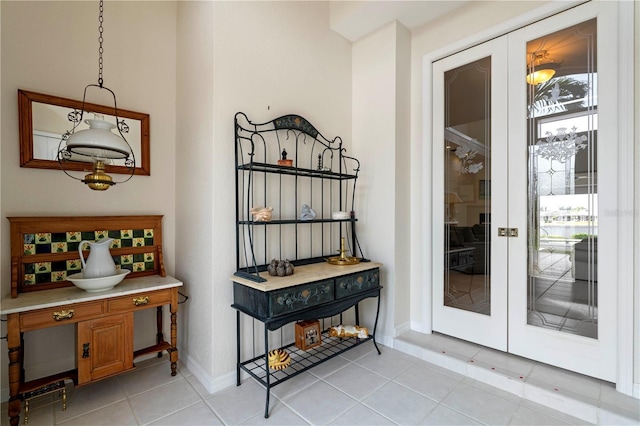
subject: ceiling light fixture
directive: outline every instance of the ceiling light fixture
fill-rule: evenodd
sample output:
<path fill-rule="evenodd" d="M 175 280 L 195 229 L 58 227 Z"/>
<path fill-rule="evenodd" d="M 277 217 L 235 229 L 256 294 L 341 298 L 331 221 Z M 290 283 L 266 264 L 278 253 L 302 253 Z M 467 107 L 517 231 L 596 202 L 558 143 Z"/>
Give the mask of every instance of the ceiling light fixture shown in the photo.
<path fill-rule="evenodd" d="M 560 64 L 548 58 L 548 54 L 546 50 L 531 53 L 531 59 L 528 65 L 526 80 L 529 85 L 537 85 L 545 82 L 551 79 L 555 74 L 560 65 Z"/>
<path fill-rule="evenodd" d="M 68 119 L 73 123 L 73 127 L 63 135 L 59 145 L 57 158 L 61 168 L 69 177 L 81 181 L 94 190 L 105 190 L 116 184 L 111 177 L 105 173 L 105 166 L 115 160 L 124 160 L 124 164 L 130 172 L 128 178 L 118 183 L 126 182 L 132 177 L 135 171 L 135 154 L 123 134 L 129 130 L 124 120 L 119 120 L 115 93 L 103 84 L 103 45 L 103 0 L 99 1 L 99 37 L 98 84 L 90 84 L 85 87 L 83 96 L 82 109 L 73 111 L 68 114 Z M 85 102 L 87 91 L 91 86 L 107 91 L 113 96 L 115 124 L 104 120 L 103 116 L 95 114 L 94 119 L 88 119 L 84 122 L 89 125 L 89 129 L 80 130 L 76 131 L 85 113 Z M 93 162 L 92 172 L 80 178 L 71 175 L 64 167 L 67 162 Z M 115 128 L 118 130 L 119 136 L 111 131 Z"/>

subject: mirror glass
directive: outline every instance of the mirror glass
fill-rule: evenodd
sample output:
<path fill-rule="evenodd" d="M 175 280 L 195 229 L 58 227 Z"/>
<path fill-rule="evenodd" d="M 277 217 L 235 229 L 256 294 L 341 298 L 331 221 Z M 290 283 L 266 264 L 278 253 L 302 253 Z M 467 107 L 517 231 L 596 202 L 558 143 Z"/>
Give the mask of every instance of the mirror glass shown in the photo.
<path fill-rule="evenodd" d="M 62 135 L 73 128 L 73 122 L 68 119 L 68 115 L 74 111 L 79 111 L 83 108 L 82 101 L 72 100 L 38 93 L 18 90 L 19 110 L 21 167 L 59 169 L 57 154 Z M 130 145 L 135 156 L 136 164 L 135 175 L 150 175 L 149 130 L 149 114 L 139 113 L 118 108 L 118 120 L 124 123 L 123 134 Z M 79 131 L 88 128 L 84 120 L 93 119 L 97 115 L 106 121 L 116 124 L 114 108 L 85 102 L 84 107 L 83 122 L 75 130 Z M 112 160 L 112 163 L 106 166 L 106 173 L 115 173 L 130 174 L 129 170 L 124 165 L 124 160 Z M 86 165 L 70 162 L 65 165 L 66 169 L 82 171 L 88 169 Z"/>

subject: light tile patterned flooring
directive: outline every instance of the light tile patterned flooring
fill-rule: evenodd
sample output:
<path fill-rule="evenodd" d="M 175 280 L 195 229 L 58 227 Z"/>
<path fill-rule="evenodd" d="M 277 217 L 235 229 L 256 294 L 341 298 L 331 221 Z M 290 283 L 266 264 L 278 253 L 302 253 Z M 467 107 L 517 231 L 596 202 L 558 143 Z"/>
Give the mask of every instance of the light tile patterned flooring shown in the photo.
<path fill-rule="evenodd" d="M 30 426 L 49 425 L 241 425 L 263 424 L 276 425 L 464 425 L 577 425 L 589 423 L 494 387 L 400 351 L 381 346 L 382 355 L 377 355 L 372 343 L 368 342 L 273 388 L 269 420 L 263 417 L 265 390 L 252 379 L 248 379 L 239 387 L 233 386 L 211 395 L 181 363 L 175 377 L 170 376 L 168 361 L 153 359 L 140 362 L 133 372 L 80 388 L 69 386 L 67 410 L 63 412 L 56 394 L 32 400 L 29 421 Z M 505 354 L 486 352 L 478 360 L 490 363 L 492 356 L 508 369 L 519 364 L 504 358 Z M 640 404 L 625 399 L 625 409 L 640 412 Z M 599 397 L 615 400 L 616 396 L 597 388 Z M 7 404 L 2 403 L 2 426 L 7 425 Z M 545 381 L 544 370 L 537 377 Z M 573 386 L 583 386 L 576 382 Z"/>

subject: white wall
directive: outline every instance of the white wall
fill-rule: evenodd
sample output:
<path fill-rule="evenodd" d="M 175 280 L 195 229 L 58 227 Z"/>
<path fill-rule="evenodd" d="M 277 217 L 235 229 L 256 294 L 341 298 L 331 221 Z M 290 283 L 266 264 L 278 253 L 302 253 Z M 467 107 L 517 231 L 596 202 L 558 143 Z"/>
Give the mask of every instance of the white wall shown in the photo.
<path fill-rule="evenodd" d="M 119 107 L 150 114 L 151 152 L 151 176 L 135 176 L 127 183 L 115 186 L 102 193 L 89 190 L 81 183 L 68 178 L 61 171 L 19 168 L 17 88 L 69 98 L 81 100 L 85 85 L 98 82 L 98 2 L 54 2 L 2 1 L 1 6 L 1 106 L 2 112 L 0 181 L 1 289 L 3 297 L 10 291 L 10 249 L 8 216 L 155 214 L 163 214 L 165 265 L 169 274 L 174 274 L 175 234 L 175 86 L 176 2 L 105 2 L 104 10 L 104 85 L 115 91 Z M 29 349 L 26 360 L 27 376 L 48 374 L 73 364 L 74 327 L 60 327 L 26 334 L 25 339 Z M 155 314 L 150 311 L 136 315 L 136 347 L 155 343 Z M 3 399 L 8 397 L 6 368 L 8 364 L 6 339 L 0 345 Z M 92 98 L 93 102 L 111 105 L 112 99 Z M 50 347 L 58 347 L 60 343 L 71 350 L 50 351 Z M 7 334 L 4 322 L 1 335 Z"/>
<path fill-rule="evenodd" d="M 232 297 L 231 277 L 235 269 L 235 224 L 234 115 L 241 110 L 254 122 L 263 122 L 292 112 L 305 117 L 327 137 L 341 136 L 347 149 L 351 154 L 351 43 L 329 30 L 328 2 L 179 2 L 178 118 L 179 137 L 178 145 L 187 147 L 178 157 L 177 207 L 178 253 L 177 275 L 183 279 L 191 299 L 182 309 L 188 321 L 188 345 L 180 354 L 188 367 L 209 390 L 216 390 L 235 383 L 236 329 Z M 256 330 L 260 336 L 263 330 L 258 323 Z"/>
<path fill-rule="evenodd" d="M 396 116 L 397 112 L 405 111 L 408 91 L 402 80 L 408 80 L 408 68 L 399 66 L 398 61 L 403 59 L 408 60 L 409 42 L 409 31 L 396 21 L 357 41 L 353 46 L 353 133 L 354 155 L 361 161 L 362 167 L 361 177 L 358 182 L 359 201 L 356 207 L 356 214 L 358 218 L 358 235 L 365 255 L 374 261 L 383 263 L 381 270 L 382 302 L 377 340 L 388 345 L 395 334 L 394 326 L 409 319 L 405 305 L 408 301 L 408 283 L 405 279 L 407 263 L 402 261 L 402 257 L 408 260 L 406 246 L 398 238 L 398 227 L 408 226 L 406 197 L 397 198 L 397 188 L 401 183 L 409 159 L 401 147 L 408 145 L 408 117 Z M 365 319 L 375 313 L 373 301 L 367 301 L 364 305 Z M 401 259 L 399 271 L 397 260 Z"/>

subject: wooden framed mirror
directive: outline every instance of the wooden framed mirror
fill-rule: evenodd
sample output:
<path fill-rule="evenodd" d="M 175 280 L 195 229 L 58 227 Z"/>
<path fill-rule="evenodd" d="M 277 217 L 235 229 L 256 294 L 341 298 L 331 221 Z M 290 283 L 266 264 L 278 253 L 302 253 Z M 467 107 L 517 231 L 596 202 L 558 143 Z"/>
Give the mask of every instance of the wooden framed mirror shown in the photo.
<path fill-rule="evenodd" d="M 82 109 L 82 101 L 58 97 L 19 89 L 18 94 L 19 121 L 20 157 L 20 166 L 28 168 L 60 169 L 57 159 L 57 153 L 62 134 L 71 129 L 73 124 L 67 117 L 70 112 Z M 136 164 L 134 175 L 150 175 L 150 118 L 148 114 L 131 111 L 118 108 L 118 118 L 125 121 L 128 131 L 125 136 L 135 154 Z M 93 118 L 93 114 L 103 115 L 105 120 L 115 124 L 114 106 L 109 107 L 90 103 L 84 103 L 85 113 L 83 119 Z M 130 174 L 130 169 L 125 168 L 123 160 L 118 160 L 106 166 L 106 173 Z M 70 170 L 83 171 L 91 168 L 81 163 L 67 163 L 66 168 Z M 89 127 L 82 123 L 77 130 Z"/>

